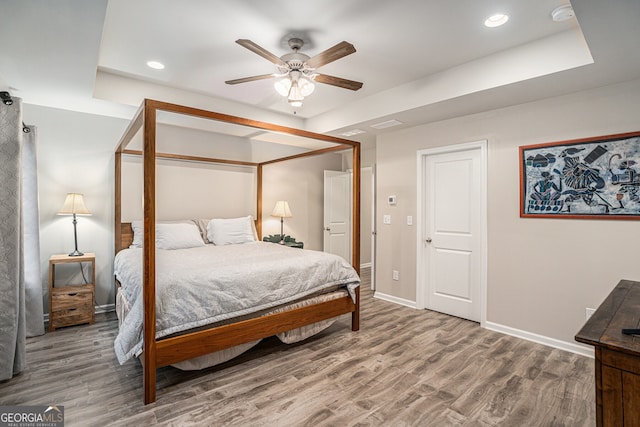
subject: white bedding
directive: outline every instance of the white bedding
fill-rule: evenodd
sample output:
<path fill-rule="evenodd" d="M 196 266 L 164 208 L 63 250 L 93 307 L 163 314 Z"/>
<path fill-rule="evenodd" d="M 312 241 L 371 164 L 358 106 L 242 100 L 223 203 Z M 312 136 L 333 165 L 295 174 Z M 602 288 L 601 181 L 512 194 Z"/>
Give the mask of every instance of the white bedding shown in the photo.
<path fill-rule="evenodd" d="M 354 290 L 359 284 L 359 277 L 353 268 L 341 257 L 321 252 L 290 248 L 270 243 L 256 242 L 238 245 L 216 246 L 210 244 L 203 247 L 168 251 L 156 250 L 156 334 L 157 338 L 239 316 L 261 311 L 340 285 L 345 285 L 355 300 Z M 115 273 L 122 286 L 122 292 L 131 305 L 131 311 L 122 324 L 114 345 L 118 361 L 122 363 L 142 351 L 142 301 L 140 297 L 142 249 L 138 248 L 122 250 L 115 258 Z"/>

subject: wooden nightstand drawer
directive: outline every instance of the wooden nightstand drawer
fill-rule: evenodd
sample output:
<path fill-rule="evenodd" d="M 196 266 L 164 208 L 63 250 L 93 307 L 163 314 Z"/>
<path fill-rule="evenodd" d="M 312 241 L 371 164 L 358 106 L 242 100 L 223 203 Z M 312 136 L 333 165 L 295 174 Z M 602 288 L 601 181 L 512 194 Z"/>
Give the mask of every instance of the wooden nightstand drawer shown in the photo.
<path fill-rule="evenodd" d="M 72 286 L 66 286 L 58 288 L 54 288 L 52 294 L 52 309 L 55 313 L 64 311 L 73 308 L 88 307 L 93 309 L 93 298 L 94 292 L 93 285 L 76 285 Z"/>
<path fill-rule="evenodd" d="M 83 306 L 78 308 L 71 308 L 64 310 L 56 310 L 53 314 L 51 321 L 54 328 L 76 325 L 86 323 L 93 323 L 94 319 L 94 310 L 93 306 Z"/>

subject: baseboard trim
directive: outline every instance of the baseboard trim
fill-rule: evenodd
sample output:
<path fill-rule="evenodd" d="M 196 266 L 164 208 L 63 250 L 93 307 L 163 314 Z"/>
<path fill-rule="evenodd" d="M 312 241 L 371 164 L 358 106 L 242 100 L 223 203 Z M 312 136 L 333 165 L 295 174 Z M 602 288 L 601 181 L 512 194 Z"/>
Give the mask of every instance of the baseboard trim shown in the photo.
<path fill-rule="evenodd" d="M 594 358 L 594 349 L 577 344 L 559 340 L 545 336 L 499 324 L 487 321 L 484 326 L 487 329 L 533 342 L 573 353 L 592 358 Z"/>
<path fill-rule="evenodd" d="M 373 293 L 374 298 L 375 298 L 390 302 L 409 307 L 415 309 L 417 308 L 415 301 L 412 301 L 401 298 L 386 294 L 377 291 Z"/>
<path fill-rule="evenodd" d="M 95 306 L 95 314 L 99 314 L 104 313 L 111 312 L 115 311 L 115 304 L 105 304 L 107 305 Z"/>

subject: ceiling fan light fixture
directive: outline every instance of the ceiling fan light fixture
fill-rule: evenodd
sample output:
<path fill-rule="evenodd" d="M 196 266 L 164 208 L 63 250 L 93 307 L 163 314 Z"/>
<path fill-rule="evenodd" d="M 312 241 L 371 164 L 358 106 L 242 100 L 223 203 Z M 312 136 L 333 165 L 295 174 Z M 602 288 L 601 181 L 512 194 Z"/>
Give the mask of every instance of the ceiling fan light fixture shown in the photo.
<path fill-rule="evenodd" d="M 314 73 L 316 69 L 351 54 L 357 51 L 351 43 L 343 41 L 311 57 L 299 51 L 305 43 L 301 38 L 292 37 L 288 42 L 293 52 L 284 55 L 279 57 L 250 40 L 246 39 L 237 39 L 236 43 L 275 64 L 278 69 L 278 73 L 260 75 L 224 81 L 227 84 L 232 85 L 266 79 L 274 77 L 280 79 L 274 83 L 275 90 L 282 96 L 287 97 L 287 101 L 294 107 L 301 107 L 304 97 L 311 95 L 315 89 L 315 82 L 326 84 L 355 91 L 361 88 L 363 83 L 338 77 Z"/>
<path fill-rule="evenodd" d="M 302 107 L 302 102 L 304 98 L 302 91 L 299 85 L 297 80 L 292 80 L 291 87 L 288 96 L 288 100 L 289 104 L 293 107 Z"/>
<path fill-rule="evenodd" d="M 288 78 L 282 78 L 284 79 L 277 80 L 274 84 L 274 86 L 277 92 L 282 96 L 288 96 L 291 86 L 291 80 Z"/>
<path fill-rule="evenodd" d="M 311 95 L 314 91 L 315 87 L 314 83 L 310 80 L 306 78 L 300 78 L 298 81 L 298 86 L 300 87 L 301 95 L 304 97 Z"/>

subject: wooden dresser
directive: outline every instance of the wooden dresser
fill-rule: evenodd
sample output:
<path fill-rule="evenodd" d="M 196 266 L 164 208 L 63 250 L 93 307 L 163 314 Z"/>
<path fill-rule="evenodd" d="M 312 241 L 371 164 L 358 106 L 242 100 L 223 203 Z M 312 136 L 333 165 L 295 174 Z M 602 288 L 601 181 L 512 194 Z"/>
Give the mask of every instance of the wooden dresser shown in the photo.
<path fill-rule="evenodd" d="M 640 282 L 621 280 L 575 337 L 576 341 L 595 346 L 596 413 L 598 426 L 640 426 L 640 336 L 626 335 L 620 331 L 624 328 L 640 328 Z"/>
<path fill-rule="evenodd" d="M 95 305 L 94 301 L 95 287 L 95 253 L 87 253 L 81 256 L 70 256 L 66 254 L 52 255 L 49 261 L 49 325 L 48 330 L 53 331 L 57 328 L 87 323 L 94 323 L 95 317 Z M 89 263 L 91 271 L 90 282 L 85 284 L 69 285 L 55 287 L 55 267 L 59 264 L 68 264 L 70 263 L 80 263 L 80 268 L 82 268 L 81 263 Z"/>

